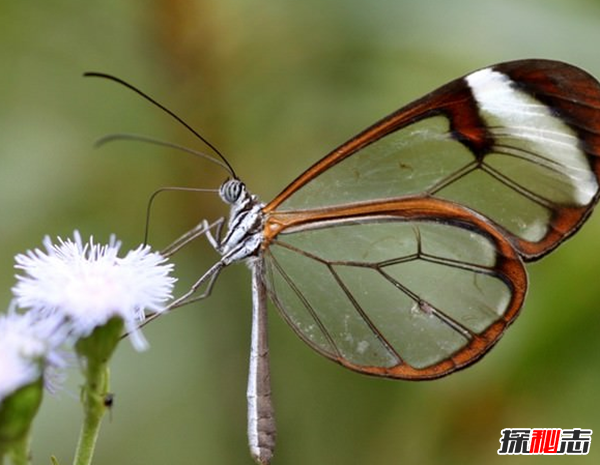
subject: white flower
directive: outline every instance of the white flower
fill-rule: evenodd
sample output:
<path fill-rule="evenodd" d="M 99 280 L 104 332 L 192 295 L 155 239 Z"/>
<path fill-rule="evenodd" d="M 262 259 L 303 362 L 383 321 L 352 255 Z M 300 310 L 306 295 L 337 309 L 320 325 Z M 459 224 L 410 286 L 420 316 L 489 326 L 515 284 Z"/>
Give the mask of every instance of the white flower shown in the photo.
<path fill-rule="evenodd" d="M 46 369 L 53 366 L 57 367 L 63 364 L 56 350 L 63 340 L 53 321 L 49 320 L 38 320 L 33 313 L 19 314 L 10 309 L 7 314 L 0 314 L 0 401 L 15 391 L 40 379 Z"/>
<path fill-rule="evenodd" d="M 18 306 L 38 313 L 44 317 L 62 317 L 68 324 L 70 334 L 76 338 L 87 337 L 97 327 L 106 324 L 112 317 L 119 317 L 123 319 L 127 332 L 132 336 L 132 343 L 139 351 L 145 347 L 145 342 L 137 326 L 145 319 L 146 311 L 157 314 L 165 309 L 163 303 L 170 299 L 175 279 L 169 275 L 173 268 L 173 264 L 165 264 L 166 259 L 156 252 L 151 252 L 149 246 L 140 246 L 122 258 L 117 257 L 121 244 L 113 235 L 107 245 L 94 244 L 92 237 L 84 246 L 79 233 L 75 230 L 74 241 L 59 238 L 56 246 L 47 236 L 43 242 L 47 252 L 37 249 L 15 256 L 16 263 L 15 267 L 23 271 L 23 276 L 17 276 L 18 281 L 13 290 Z"/>

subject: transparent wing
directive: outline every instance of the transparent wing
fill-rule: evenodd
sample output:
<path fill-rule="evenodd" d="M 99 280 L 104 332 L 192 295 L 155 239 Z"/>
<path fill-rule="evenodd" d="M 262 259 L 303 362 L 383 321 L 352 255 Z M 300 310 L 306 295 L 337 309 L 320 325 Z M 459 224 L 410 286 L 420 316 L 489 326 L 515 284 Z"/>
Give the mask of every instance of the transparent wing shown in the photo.
<path fill-rule="evenodd" d="M 286 215 L 271 218 L 266 228 L 275 231 L 263 252 L 269 293 L 284 318 L 301 338 L 321 354 L 353 370 L 381 376 L 400 378 L 432 378 L 442 376 L 477 360 L 492 347 L 518 313 L 523 301 L 527 285 L 526 273 L 517 253 L 506 239 L 480 216 L 448 202 L 432 200 L 411 199 L 400 201 L 329 210 L 321 213 Z"/>
<path fill-rule="evenodd" d="M 525 60 L 501 64 L 480 70 L 448 84 L 380 121 L 331 153 L 306 171 L 265 208 L 266 212 L 310 209 L 368 201 L 419 195 L 451 200 L 476 210 L 502 227 L 517 249 L 528 259 L 536 258 L 551 250 L 576 230 L 585 219 L 598 199 L 600 172 L 600 88 L 597 81 L 584 71 L 564 63 L 542 60 Z"/>

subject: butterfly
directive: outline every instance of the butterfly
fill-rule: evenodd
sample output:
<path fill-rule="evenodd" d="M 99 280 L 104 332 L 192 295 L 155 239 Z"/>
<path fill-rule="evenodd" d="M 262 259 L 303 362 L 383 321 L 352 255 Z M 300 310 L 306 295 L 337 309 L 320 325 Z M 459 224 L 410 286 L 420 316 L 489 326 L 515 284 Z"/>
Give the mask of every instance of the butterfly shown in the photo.
<path fill-rule="evenodd" d="M 250 192 L 218 150 L 196 133 L 220 158 L 213 158 L 231 174 L 217 192 L 230 209 L 229 219 L 209 224 L 204 220 L 179 243 L 204 235 L 221 257 L 175 305 L 208 297 L 221 270 L 236 262 L 246 262 L 252 274 L 252 330 L 248 390 L 248 436 L 252 456 L 259 464 L 268 464 L 273 456 L 276 432 L 271 394 L 267 336 L 267 302 L 269 298 L 298 336 L 320 354 L 352 370 L 374 376 L 414 380 L 439 378 L 477 362 L 495 345 L 522 309 L 528 284 L 524 263 L 544 257 L 580 228 L 598 201 L 600 176 L 600 84 L 584 70 L 562 62 L 534 59 L 501 63 L 474 72 L 449 83 L 385 117 L 334 150 L 307 169 L 270 202 L 264 204 Z"/>

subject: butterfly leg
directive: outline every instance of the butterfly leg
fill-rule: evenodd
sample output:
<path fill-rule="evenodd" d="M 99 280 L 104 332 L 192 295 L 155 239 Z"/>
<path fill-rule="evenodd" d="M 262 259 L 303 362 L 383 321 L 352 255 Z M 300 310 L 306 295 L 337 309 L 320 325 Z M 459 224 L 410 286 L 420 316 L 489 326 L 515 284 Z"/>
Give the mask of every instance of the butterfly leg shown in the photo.
<path fill-rule="evenodd" d="M 203 220 L 202 224 L 206 231 L 206 235 L 207 239 L 213 248 L 218 252 L 221 250 L 221 234 L 224 221 L 222 221 L 217 224 L 214 223 L 210 226 L 207 220 Z M 215 229 L 215 234 L 213 234 L 211 230 L 214 225 Z"/>
<path fill-rule="evenodd" d="M 187 292 L 175 300 L 169 305 L 168 310 L 171 310 L 195 301 L 201 300 L 208 297 L 212 291 L 215 282 L 218 276 L 227 263 L 222 260 L 217 262 L 198 279 Z M 200 295 L 192 297 L 205 282 L 207 285 L 205 291 Z"/>
<path fill-rule="evenodd" d="M 248 243 L 241 243 L 225 255 L 202 275 L 192 286 L 190 290 L 175 300 L 168 306 L 168 311 L 189 303 L 207 298 L 210 294 L 218 276 L 223 268 L 236 261 L 239 261 L 247 256 Z M 207 285 L 205 291 L 200 295 L 192 297 L 205 282 Z M 203 226 L 202 231 L 208 231 Z"/>
<path fill-rule="evenodd" d="M 219 234 L 222 228 L 225 218 L 220 218 L 210 224 L 205 220 L 204 220 L 187 232 L 178 238 L 171 244 L 161 251 L 161 254 L 166 257 L 170 257 L 182 248 L 199 237 L 205 235 L 213 247 L 216 242 L 210 230 L 215 227 L 217 228 L 217 234 Z"/>
<path fill-rule="evenodd" d="M 190 290 L 169 304 L 165 310 L 166 313 L 174 310 L 179 307 L 183 306 L 196 301 L 202 300 L 210 296 L 215 282 L 221 271 L 226 265 L 226 264 L 220 261 L 215 264 L 194 283 Z M 140 329 L 155 319 L 163 315 L 164 311 L 160 313 L 155 313 L 146 318 L 140 325 Z M 200 295 L 192 297 L 193 294 L 207 281 L 208 281 L 205 291 Z"/>

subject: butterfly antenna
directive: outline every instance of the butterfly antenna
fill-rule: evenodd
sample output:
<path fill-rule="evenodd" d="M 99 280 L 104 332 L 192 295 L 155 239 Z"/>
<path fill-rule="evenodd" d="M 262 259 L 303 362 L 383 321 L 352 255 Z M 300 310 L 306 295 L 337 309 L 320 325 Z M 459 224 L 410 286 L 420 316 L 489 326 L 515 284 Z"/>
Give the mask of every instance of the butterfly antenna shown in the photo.
<path fill-rule="evenodd" d="M 133 91 L 165 112 L 186 128 L 209 147 L 223 162 L 226 165 L 227 169 L 234 179 L 238 179 L 233 168 L 221 152 L 211 143 L 181 118 L 172 111 L 139 89 L 125 81 L 117 77 L 108 74 L 97 72 L 87 72 L 83 74 L 86 77 L 98 77 L 113 81 Z"/>
<path fill-rule="evenodd" d="M 150 222 L 151 212 L 154 201 L 159 194 L 169 191 L 183 191 L 187 192 L 214 193 L 218 192 L 218 189 L 199 188 L 177 187 L 164 187 L 159 189 L 158 189 L 152 193 L 148 201 L 146 216 L 144 238 L 143 244 L 146 245 L 148 242 Z"/>
<path fill-rule="evenodd" d="M 143 135 L 127 133 L 116 133 L 104 136 L 97 140 L 94 145 L 98 148 L 106 144 L 114 141 L 125 140 L 148 143 L 159 146 L 170 148 L 184 152 L 206 160 L 216 164 L 230 173 L 230 167 L 220 160 L 204 153 L 181 145 Z"/>

